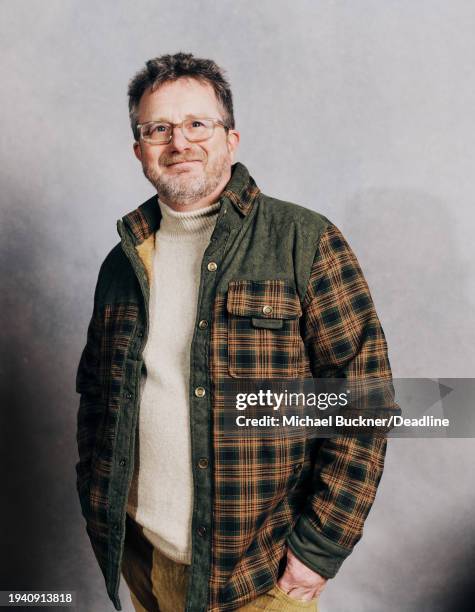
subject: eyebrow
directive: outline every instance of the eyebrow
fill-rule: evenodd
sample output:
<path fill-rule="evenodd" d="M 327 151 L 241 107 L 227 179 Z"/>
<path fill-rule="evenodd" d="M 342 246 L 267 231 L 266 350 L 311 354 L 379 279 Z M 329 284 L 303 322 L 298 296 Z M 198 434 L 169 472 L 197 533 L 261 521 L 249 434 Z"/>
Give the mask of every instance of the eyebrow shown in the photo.
<path fill-rule="evenodd" d="M 185 115 L 184 120 L 194 118 L 208 118 L 209 116 L 208 114 L 204 113 L 189 113 Z M 167 118 L 163 118 L 161 117 L 156 119 L 152 119 L 144 123 L 153 122 L 157 122 L 174 123 Z"/>

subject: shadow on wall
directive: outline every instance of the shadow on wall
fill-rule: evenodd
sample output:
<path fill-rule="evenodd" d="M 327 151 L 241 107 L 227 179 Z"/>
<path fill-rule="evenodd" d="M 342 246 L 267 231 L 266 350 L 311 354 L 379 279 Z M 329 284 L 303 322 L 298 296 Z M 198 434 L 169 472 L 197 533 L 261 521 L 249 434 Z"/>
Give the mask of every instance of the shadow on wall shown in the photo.
<path fill-rule="evenodd" d="M 466 288 L 467 271 L 463 268 L 463 246 L 457 242 L 456 225 L 449 204 L 431 195 L 412 191 L 394 191 L 373 189 L 355 194 L 345 205 L 342 217 L 342 231 L 348 238 L 357 255 L 369 284 L 378 310 L 384 313 L 382 323 L 387 335 L 393 364 L 397 376 L 415 377 L 419 376 L 470 377 L 472 373 L 471 365 L 474 361 L 475 329 L 474 309 Z"/>
<path fill-rule="evenodd" d="M 47 208 L 44 193 L 30 194 L 26 189 L 5 186 L 9 211 L 1 228 L 0 251 L 0 270 L 2 285 L 0 310 L 3 354 L 1 373 L 2 410 L 1 475 L 3 490 L 0 519 L 5 528 L 2 532 L 2 553 L 0 557 L 0 588 L 33 590 L 64 589 L 76 590 L 83 610 L 106 610 L 108 605 L 102 578 L 94 560 L 81 515 L 75 487 L 75 466 L 76 459 L 75 423 L 79 399 L 75 392 L 76 369 L 86 337 L 86 326 L 92 310 L 92 289 L 84 296 L 87 276 L 84 250 L 77 232 L 72 231 L 63 203 L 53 203 Z"/>
<path fill-rule="evenodd" d="M 434 585 L 432 599 L 419 600 L 421 604 L 419 610 L 431 610 L 445 612 L 470 612 L 474 610 L 475 592 L 475 584 L 473 578 L 475 570 L 475 534 L 473 512 L 464 507 L 459 516 L 447 516 L 447 532 L 434 534 L 433 539 L 425 545 L 433 551 L 440 551 L 440 563 L 432 565 L 431 579 Z M 420 582 L 427 585 L 430 579 L 426 578 Z M 415 568 L 415 571 L 420 572 L 420 568 Z"/>
<path fill-rule="evenodd" d="M 475 584 L 473 580 L 473 577 L 475 569 L 475 549 L 472 549 L 472 555 L 462 561 L 463 564 L 466 568 L 458 582 L 453 587 L 453 591 L 455 591 L 452 596 L 447 597 L 445 610 L 447 612 L 472 612 L 474 607 L 475 597 Z"/>

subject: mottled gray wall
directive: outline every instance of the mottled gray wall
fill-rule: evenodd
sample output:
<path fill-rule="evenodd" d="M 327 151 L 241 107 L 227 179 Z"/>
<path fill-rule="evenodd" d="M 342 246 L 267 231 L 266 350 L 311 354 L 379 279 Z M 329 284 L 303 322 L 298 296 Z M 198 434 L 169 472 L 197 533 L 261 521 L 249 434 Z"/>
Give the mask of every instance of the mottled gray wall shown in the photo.
<path fill-rule="evenodd" d="M 213 58 L 227 69 L 234 91 L 237 124 L 242 136 L 239 159 L 246 164 L 263 191 L 324 213 L 342 229 L 361 261 L 387 336 L 395 376 L 471 377 L 475 355 L 473 243 L 474 209 L 475 7 L 473 1 L 385 0 L 136 1 L 3 0 L 0 5 L 2 116 L 1 136 L 2 212 L 1 227 L 2 443 L 1 447 L 2 515 L 0 588 L 76 589 L 81 612 L 112 610 L 80 516 L 74 481 L 76 397 L 73 380 L 92 307 L 92 294 L 100 262 L 117 240 L 115 221 L 153 193 L 133 156 L 127 113 L 126 88 L 129 78 L 151 56 L 182 50 Z M 385 474 L 361 542 L 321 598 L 321 612 L 434 612 L 466 609 L 474 566 L 474 442 L 461 440 L 391 440 Z M 132 610 L 124 582 L 120 589 L 125 610 Z"/>

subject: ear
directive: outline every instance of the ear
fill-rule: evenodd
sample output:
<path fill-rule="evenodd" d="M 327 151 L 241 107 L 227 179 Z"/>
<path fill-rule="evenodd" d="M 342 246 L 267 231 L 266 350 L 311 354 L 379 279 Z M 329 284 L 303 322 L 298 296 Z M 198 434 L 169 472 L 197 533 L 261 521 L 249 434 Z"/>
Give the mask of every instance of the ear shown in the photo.
<path fill-rule="evenodd" d="M 142 152 L 140 144 L 138 141 L 134 142 L 133 147 L 134 153 L 136 157 L 139 161 L 142 161 Z"/>
<path fill-rule="evenodd" d="M 234 161 L 235 154 L 238 148 L 240 139 L 240 133 L 235 130 L 229 130 L 227 137 L 227 145 L 232 161 Z"/>

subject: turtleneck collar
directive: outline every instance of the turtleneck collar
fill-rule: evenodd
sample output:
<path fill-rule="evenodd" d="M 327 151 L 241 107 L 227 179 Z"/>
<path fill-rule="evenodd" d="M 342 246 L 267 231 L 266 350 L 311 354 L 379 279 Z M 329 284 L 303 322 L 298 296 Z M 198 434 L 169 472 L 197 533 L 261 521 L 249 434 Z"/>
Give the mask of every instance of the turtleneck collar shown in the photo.
<path fill-rule="evenodd" d="M 190 240 L 199 239 L 206 235 L 211 233 L 216 222 L 221 204 L 221 200 L 203 208 L 190 211 L 176 211 L 162 202 L 157 197 L 160 210 L 162 216 L 159 229 L 159 237 L 171 240 Z"/>

